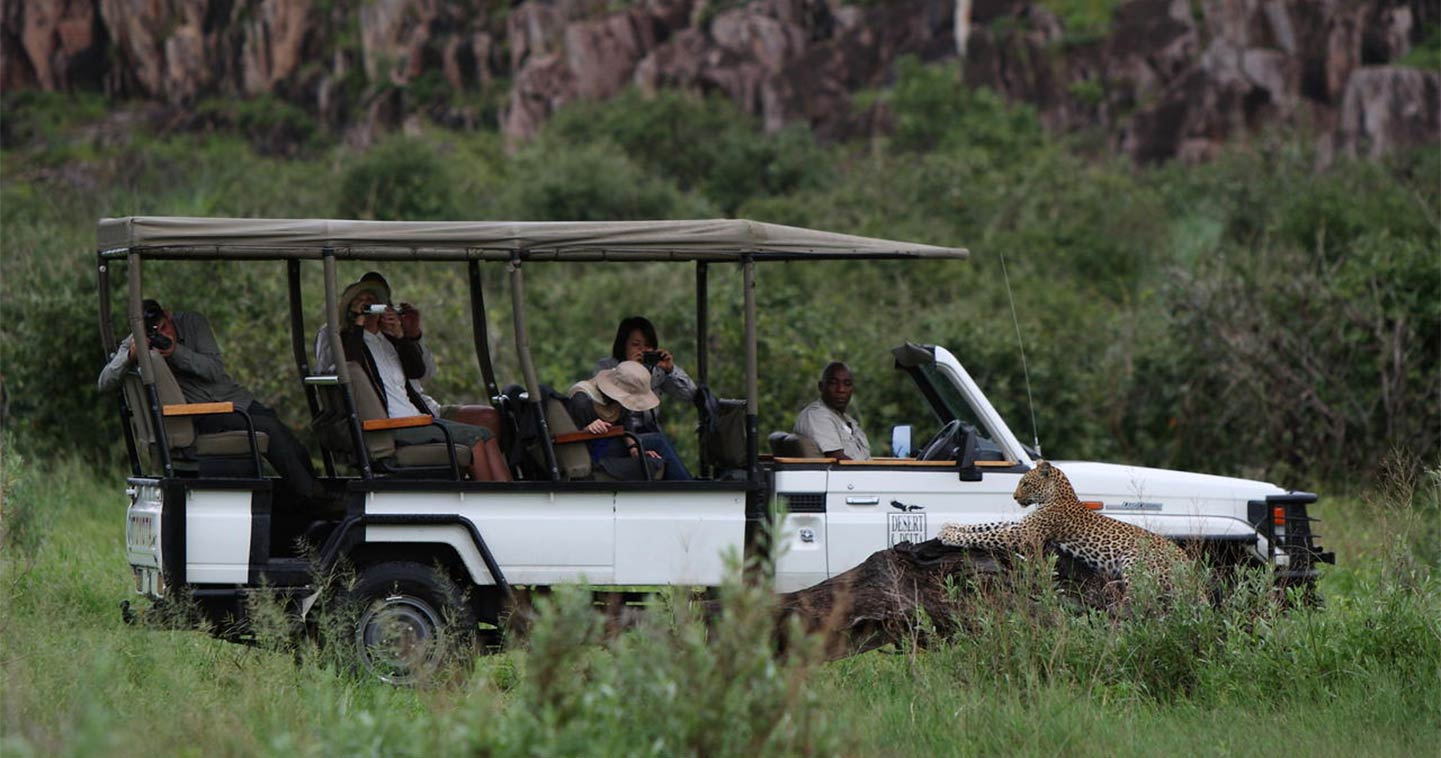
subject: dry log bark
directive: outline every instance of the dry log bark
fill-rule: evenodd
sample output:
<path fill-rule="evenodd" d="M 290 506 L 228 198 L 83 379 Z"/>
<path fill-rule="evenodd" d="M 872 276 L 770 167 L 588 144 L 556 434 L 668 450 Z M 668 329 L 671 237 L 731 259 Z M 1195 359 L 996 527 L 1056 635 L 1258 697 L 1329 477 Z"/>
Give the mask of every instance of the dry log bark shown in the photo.
<path fill-rule="evenodd" d="M 825 654 L 832 661 L 888 645 L 908 642 L 923 644 L 932 637 L 945 638 L 963 631 L 969 605 L 996 597 L 991 591 L 1012 588 L 1016 558 L 1008 554 L 947 546 L 934 539 L 919 544 L 905 543 L 875 553 L 853 569 L 811 587 L 780 596 L 779 610 L 782 634 L 794 618 L 806 633 L 826 635 Z M 1105 579 L 1079 563 L 1057 554 L 1056 578 L 1067 590 L 1066 596 L 1083 607 L 1112 608 L 1116 598 Z"/>

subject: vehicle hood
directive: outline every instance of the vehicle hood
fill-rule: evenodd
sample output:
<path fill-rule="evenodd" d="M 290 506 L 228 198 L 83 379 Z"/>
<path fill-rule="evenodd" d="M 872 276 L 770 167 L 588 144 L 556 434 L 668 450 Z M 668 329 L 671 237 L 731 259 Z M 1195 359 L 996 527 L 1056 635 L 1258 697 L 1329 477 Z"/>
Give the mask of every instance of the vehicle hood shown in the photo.
<path fill-rule="evenodd" d="M 1149 499 L 1173 501 L 1186 499 L 1203 500 L 1252 500 L 1275 494 L 1282 494 L 1286 491 L 1271 483 L 1238 478 L 1117 464 L 1076 461 L 1052 461 L 1054 465 L 1065 473 L 1082 499 L 1101 499 L 1110 502 L 1117 499 L 1144 501 Z"/>

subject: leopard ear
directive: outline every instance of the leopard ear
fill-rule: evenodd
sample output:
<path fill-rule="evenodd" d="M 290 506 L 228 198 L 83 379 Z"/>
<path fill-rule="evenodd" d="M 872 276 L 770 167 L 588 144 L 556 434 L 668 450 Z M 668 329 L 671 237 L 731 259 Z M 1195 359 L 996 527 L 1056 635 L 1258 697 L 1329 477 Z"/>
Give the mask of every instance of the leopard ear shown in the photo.
<path fill-rule="evenodd" d="M 1036 462 L 1036 469 L 1045 476 L 1049 476 L 1053 469 L 1052 465 L 1046 459 L 1038 459 Z"/>

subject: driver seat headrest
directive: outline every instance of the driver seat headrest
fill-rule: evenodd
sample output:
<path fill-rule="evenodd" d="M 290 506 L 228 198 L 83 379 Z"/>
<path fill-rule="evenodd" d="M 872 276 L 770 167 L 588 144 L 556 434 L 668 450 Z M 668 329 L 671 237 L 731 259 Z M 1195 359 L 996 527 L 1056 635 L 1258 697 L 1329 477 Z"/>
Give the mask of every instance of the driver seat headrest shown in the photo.
<path fill-rule="evenodd" d="M 806 437 L 792 433 L 778 431 L 770 434 L 768 440 L 772 454 L 777 457 L 800 458 L 824 458 L 824 453 L 814 441 Z"/>

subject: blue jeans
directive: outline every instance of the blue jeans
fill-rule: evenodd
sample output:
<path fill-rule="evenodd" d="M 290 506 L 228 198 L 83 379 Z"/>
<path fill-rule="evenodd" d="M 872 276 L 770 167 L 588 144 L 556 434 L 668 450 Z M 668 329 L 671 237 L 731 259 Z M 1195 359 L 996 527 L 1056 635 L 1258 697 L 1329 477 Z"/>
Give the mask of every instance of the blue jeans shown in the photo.
<path fill-rule="evenodd" d="M 694 479 L 663 432 L 637 434 L 637 436 L 646 451 L 658 453 L 666 464 L 663 479 L 677 481 Z M 620 457 L 629 455 L 626 438 L 618 438 L 599 441 L 591 444 L 593 459 L 608 456 Z"/>

